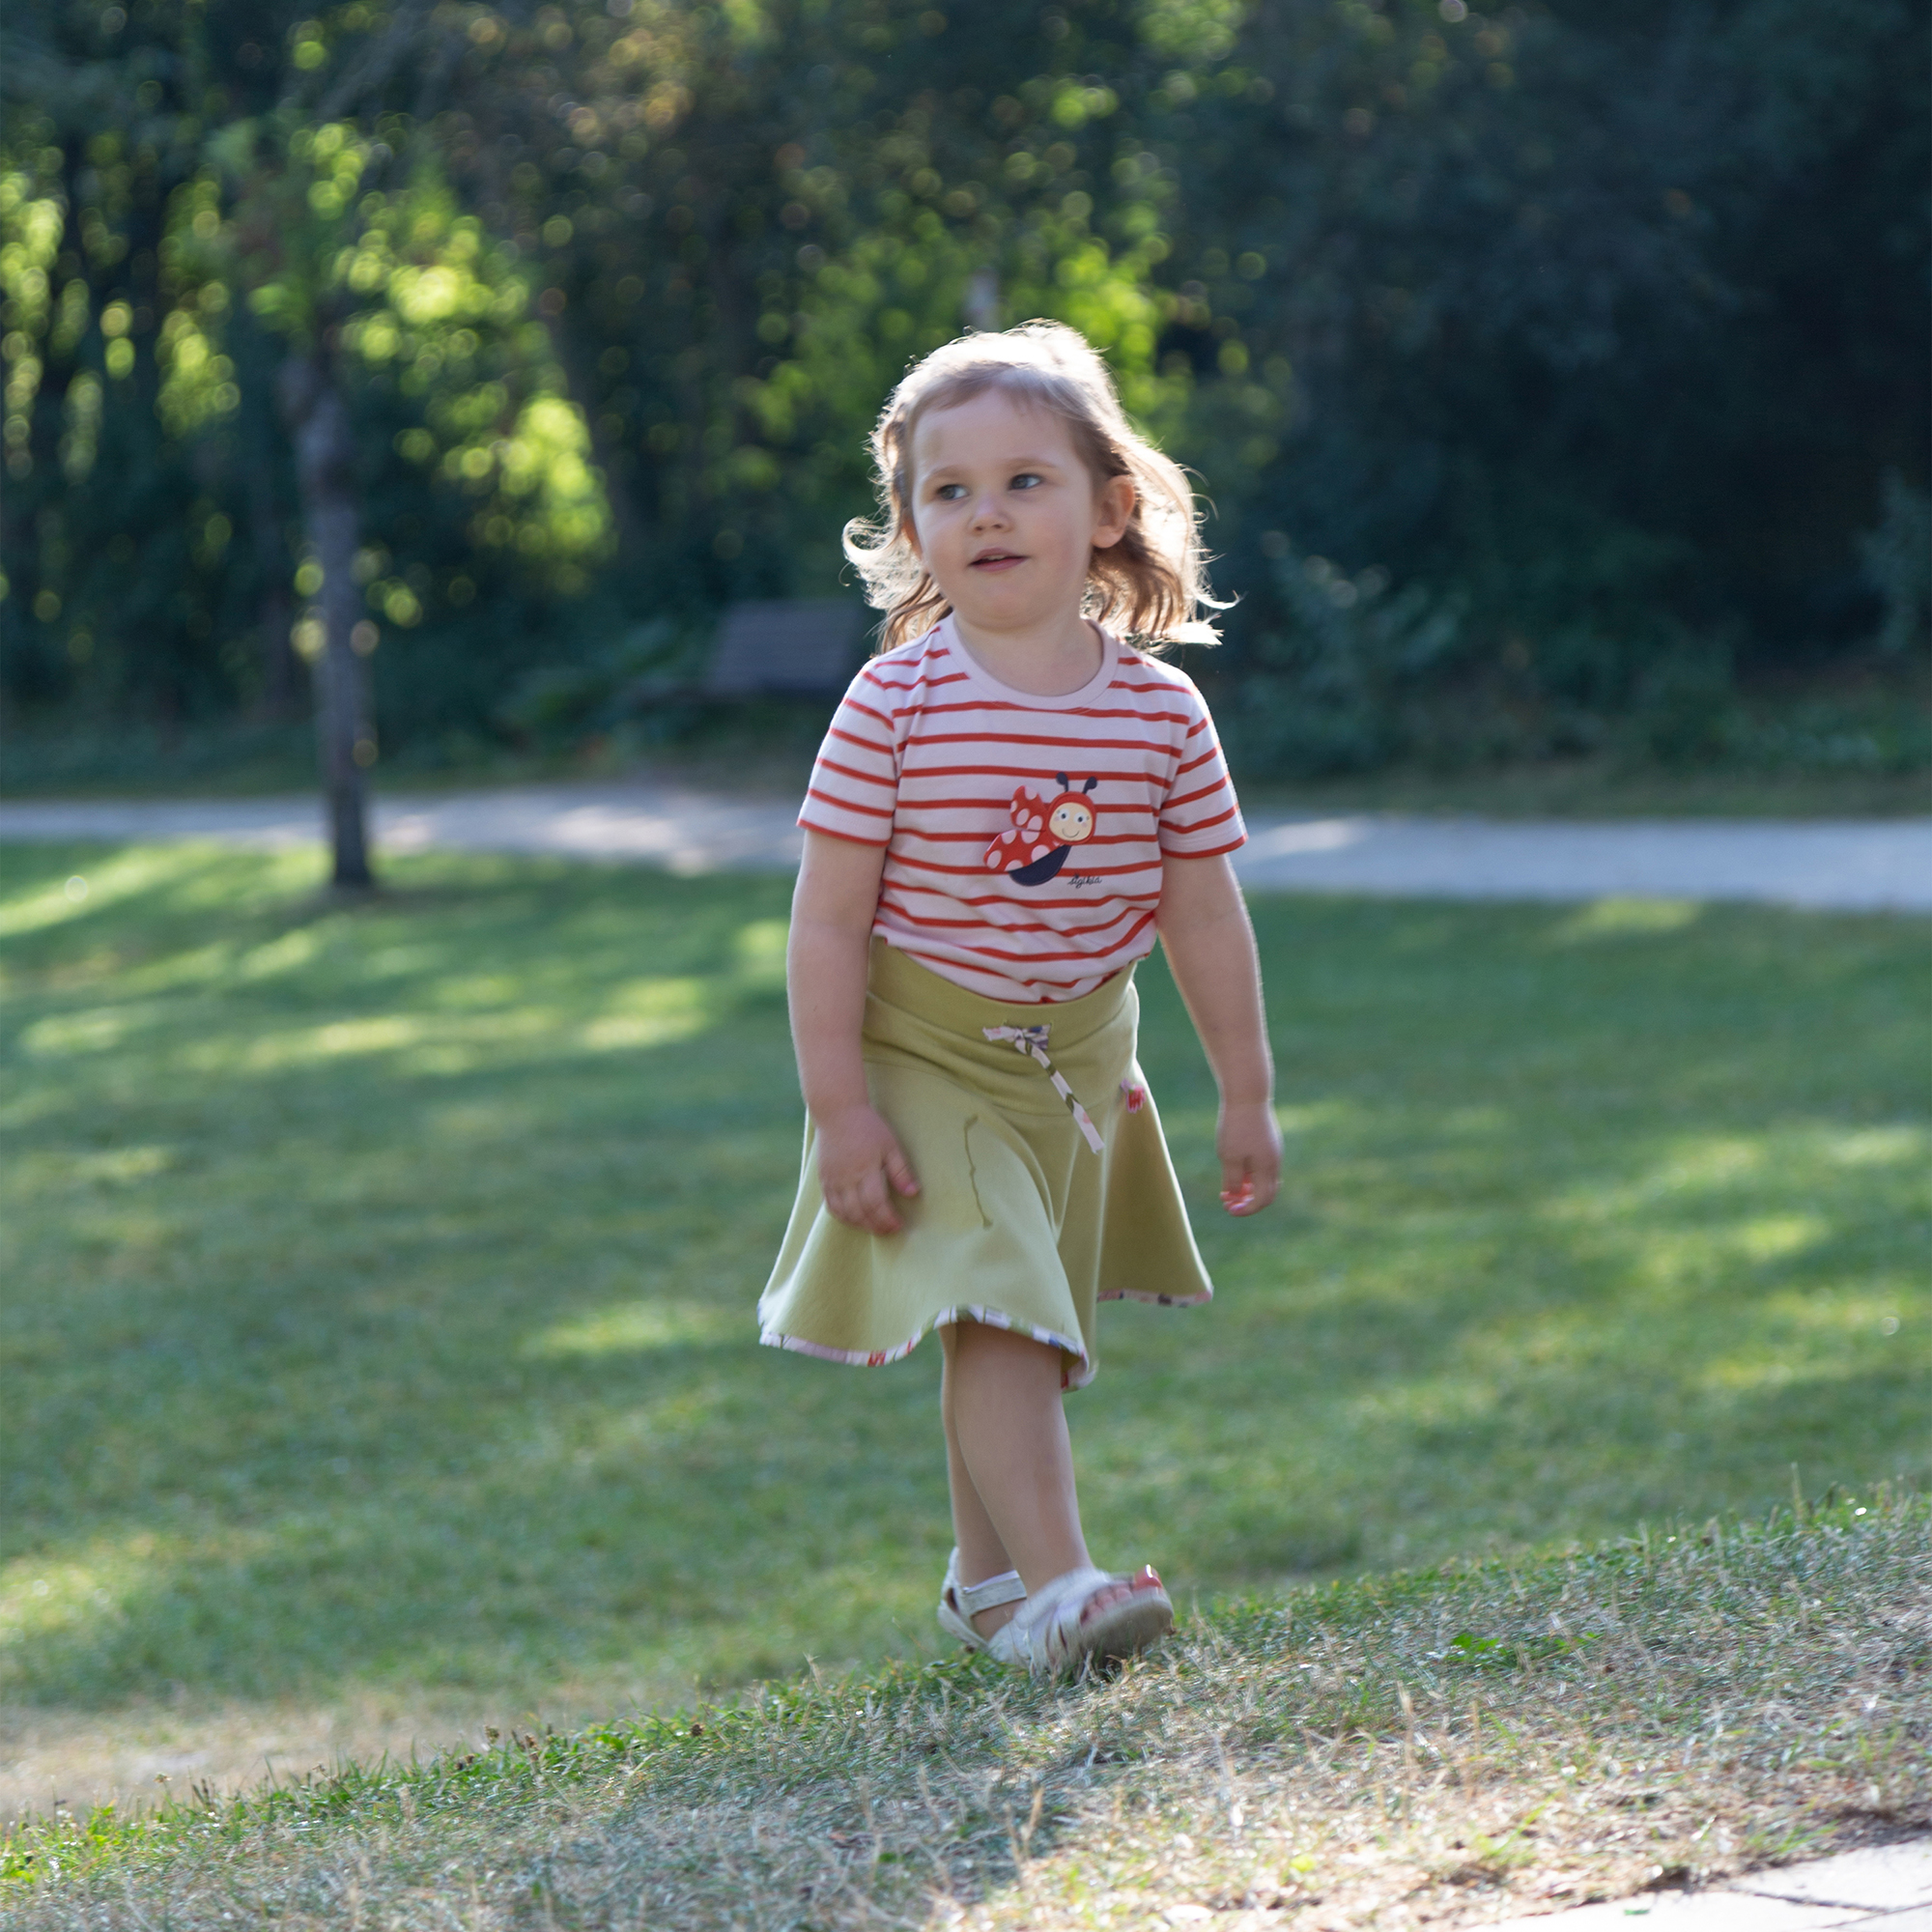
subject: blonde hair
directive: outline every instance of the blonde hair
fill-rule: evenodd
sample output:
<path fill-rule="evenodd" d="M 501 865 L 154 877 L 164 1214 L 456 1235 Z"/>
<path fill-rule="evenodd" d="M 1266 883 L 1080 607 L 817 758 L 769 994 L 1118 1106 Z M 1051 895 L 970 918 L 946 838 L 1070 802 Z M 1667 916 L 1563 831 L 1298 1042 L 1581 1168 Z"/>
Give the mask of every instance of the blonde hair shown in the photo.
<path fill-rule="evenodd" d="M 869 604 L 885 611 L 878 650 L 889 650 L 921 635 L 952 611 L 912 539 L 911 448 L 917 423 L 927 411 L 953 407 L 996 387 L 1059 418 L 1098 488 L 1117 475 L 1130 478 L 1136 497 L 1124 532 L 1115 545 L 1092 551 L 1083 613 L 1122 633 L 1144 650 L 1182 641 L 1215 643 L 1219 634 L 1198 611 L 1226 609 L 1208 591 L 1195 496 L 1181 469 L 1149 442 L 1128 421 L 1103 360 L 1077 331 L 1059 322 L 1036 319 L 1000 333 L 970 333 L 935 350 L 907 373 L 889 399 L 869 440 L 881 515 L 876 523 L 855 518 L 843 530 L 843 553 L 861 575 Z"/>

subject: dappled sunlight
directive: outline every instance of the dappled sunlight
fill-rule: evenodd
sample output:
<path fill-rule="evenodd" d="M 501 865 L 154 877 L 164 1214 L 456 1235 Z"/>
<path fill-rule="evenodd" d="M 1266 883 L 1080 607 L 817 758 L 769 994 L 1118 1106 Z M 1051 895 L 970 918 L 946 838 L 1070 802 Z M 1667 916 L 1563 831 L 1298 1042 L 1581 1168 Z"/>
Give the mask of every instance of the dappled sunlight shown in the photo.
<path fill-rule="evenodd" d="M 1922 1284 L 1913 1282 L 1901 1272 L 1901 1279 L 1891 1283 L 1812 1284 L 1767 1297 L 1759 1306 L 1765 1318 L 1777 1323 L 1811 1350 L 1856 1336 L 1896 1336 L 1900 1330 L 1901 1288 L 1922 1293 Z"/>
<path fill-rule="evenodd" d="M 1756 1185 L 1772 1165 L 1771 1136 L 1747 1138 L 1728 1133 L 1679 1137 L 1669 1144 L 1668 1151 L 1634 1179 L 1611 1181 L 1597 1179 L 1552 1196 L 1543 1207 L 1544 1215 L 1559 1220 L 1601 1221 L 1638 1216 L 1673 1203 L 1703 1202 L 1748 1184 Z M 1790 1135 L 1778 1135 L 1780 1164 L 1799 1151 L 1789 1146 Z M 1786 1181 L 1791 1170 L 1782 1168 Z"/>
<path fill-rule="evenodd" d="M 499 972 L 465 974 L 445 974 L 436 979 L 426 989 L 430 1001 L 439 1008 L 453 1009 L 488 1008 L 511 1004 L 527 994 L 527 982 L 517 975 Z"/>
<path fill-rule="evenodd" d="M 786 952 L 789 932 L 788 921 L 781 919 L 762 919 L 742 925 L 733 936 L 732 947 L 736 980 L 746 990 L 782 991 L 784 986 Z"/>
<path fill-rule="evenodd" d="M 1811 1285 L 1766 1298 L 1759 1306 L 1757 1331 L 1699 1366 L 1695 1386 L 1719 1394 L 1785 1388 L 1797 1383 L 1868 1376 L 1876 1365 L 1902 1374 L 1923 1363 L 1923 1345 L 1904 1338 L 1898 1312 L 1909 1297 L 1922 1293 L 1922 1284 L 1902 1280 L 1890 1285 Z"/>
<path fill-rule="evenodd" d="M 580 1029 L 578 1039 L 582 1046 L 594 1052 L 654 1046 L 691 1038 L 716 1023 L 715 1004 L 708 983 L 698 977 L 678 978 L 639 978 L 613 989 L 605 1002 L 605 1011 Z"/>
<path fill-rule="evenodd" d="M 0 898 L 0 939 L 87 918 L 137 895 L 179 884 L 200 872 L 209 863 L 209 849 L 190 845 L 172 846 L 130 846 L 97 854 L 82 872 L 49 878 Z"/>
<path fill-rule="evenodd" d="M 48 1060 L 79 1055 L 103 1053 L 121 1046 L 140 1031 L 165 1022 L 166 1010 L 154 1003 L 126 1002 L 116 1005 L 53 1015 L 29 1025 L 18 1037 L 18 1050 L 31 1058 Z"/>
<path fill-rule="evenodd" d="M 1924 1128 L 1911 1125 L 1894 1125 L 1859 1130 L 1834 1136 L 1826 1144 L 1825 1156 L 1835 1164 L 1848 1167 L 1891 1166 L 1917 1161 L 1922 1169 L 1932 1151 L 1932 1137 Z"/>
<path fill-rule="evenodd" d="M 233 982 L 235 960 L 232 947 L 219 942 L 178 952 L 128 968 L 120 981 L 131 994 L 154 995 L 182 991 L 214 991 L 224 989 Z"/>
<path fill-rule="evenodd" d="M 385 1014 L 298 1028 L 262 1032 L 254 1036 L 205 1040 L 179 1055 L 181 1065 L 202 1073 L 264 1073 L 342 1057 L 383 1053 L 414 1043 L 422 1037 L 426 1024 L 418 1015 Z"/>
<path fill-rule="evenodd" d="M 1492 1418 L 1504 1378 L 1517 1370 L 1525 1356 L 1520 1333 L 1513 1333 L 1507 1346 L 1470 1351 L 1491 1358 L 1486 1366 L 1480 1359 L 1469 1361 L 1460 1372 L 1402 1380 L 1387 1377 L 1350 1400 L 1349 1406 L 1355 1418 L 1366 1427 L 1397 1422 L 1411 1428 L 1440 1430 L 1487 1423 Z M 1571 1353 L 1577 1337 L 1556 1334 L 1544 1327 L 1534 1339 L 1528 1358 L 1548 1361 Z"/>
<path fill-rule="evenodd" d="M 236 977 L 244 981 L 264 980 L 296 971 L 314 962 L 324 951 L 327 933 L 318 924 L 310 924 L 294 929 L 244 952 L 235 964 Z"/>
<path fill-rule="evenodd" d="M 1652 1218 L 1620 1228 L 1616 1247 L 1632 1280 L 1652 1292 L 1696 1288 L 1703 1293 L 1721 1283 L 1734 1291 L 1750 1279 L 1750 1270 L 1771 1268 L 1825 1247 L 1836 1233 L 1829 1218 L 1819 1214 L 1747 1214 L 1722 1220 L 1701 1218 L 1692 1226 L 1657 1226 L 1654 1210 Z"/>
<path fill-rule="evenodd" d="M 1828 1220 L 1820 1214 L 1784 1214 L 1762 1215 L 1743 1222 L 1728 1232 L 1731 1248 L 1743 1259 L 1757 1264 L 1783 1260 L 1824 1243 L 1833 1232 Z"/>
<path fill-rule="evenodd" d="M 1289 1104 L 1278 1104 L 1275 1110 L 1277 1122 L 1284 1136 L 1309 1136 L 1359 1125 L 1364 1111 L 1357 1103 L 1337 1098 L 1312 1102 L 1299 1101 Z M 1163 1105 L 1164 1114 L 1169 1110 Z"/>
<path fill-rule="evenodd" d="M 412 860 L 397 891 L 356 908 L 293 908 L 267 891 L 275 861 L 224 860 L 230 907 L 190 915 L 153 898 L 46 938 L 14 1025 L 58 1053 L 14 1045 L 0 1094 L 7 1369 L 32 1399 L 5 1438 L 11 1604 L 38 1578 L 65 1608 L 6 1650 L 0 1694 L 101 1713 L 170 1694 L 338 1703 L 366 1695 L 550 1710 L 562 1695 L 595 1698 L 937 1648 L 930 1605 L 948 1540 L 932 1350 L 871 1375 L 758 1349 L 753 1311 L 796 1182 L 799 1119 L 782 999 L 784 883 Z M 1859 959 L 1890 945 L 1901 985 L 1918 969 L 1905 939 L 1716 915 L 1658 943 L 1524 965 L 1548 912 L 1260 905 L 1278 1022 L 1290 1182 L 1277 1211 L 1243 1223 L 1214 1209 L 1213 1085 L 1162 968 L 1148 968 L 1143 1053 L 1220 1294 L 1200 1311 L 1106 1310 L 1097 1388 L 1070 1405 L 1094 1545 L 1107 1562 L 1153 1561 L 1189 1591 L 1619 1530 L 1638 1516 L 1788 1492 L 1790 1461 L 1829 1481 L 1894 1471 L 1904 1351 L 1923 1331 L 1908 1208 L 1925 1146 L 1870 1024 L 1823 1065 L 1752 1058 L 1749 1030 L 1798 1000 L 1844 1013 L 1844 980 L 1738 983 L 1734 927 L 1778 961 Z M 192 956 L 197 978 L 118 1004 L 141 972 Z M 1741 1042 L 1687 1056 L 1687 1019 L 1735 1025 Z M 1651 976 L 1678 989 L 1672 1038 L 1632 1023 L 1658 1010 Z M 1814 1380 L 1778 1387 L 1755 1365 L 1783 1356 L 1820 1364 Z M 107 1561 L 146 1526 L 164 1538 L 141 1563 Z"/>
<path fill-rule="evenodd" d="M 84 1184 L 124 1185 L 158 1178 L 176 1164 L 180 1151 L 175 1145 L 151 1144 L 129 1146 L 64 1155 L 60 1163 L 66 1179 Z"/>
<path fill-rule="evenodd" d="M 1597 900 L 1558 920 L 1548 935 L 1550 942 L 1559 946 L 1584 944 L 1601 940 L 1634 937 L 1660 937 L 1679 933 L 1695 923 L 1705 911 L 1702 902 L 1694 900 L 1614 897 Z"/>
<path fill-rule="evenodd" d="M 31 1550 L 0 1565 L 0 1697 L 18 1679 L 24 1653 L 35 1644 L 118 1630 L 127 1624 L 130 1605 L 174 1564 L 191 1559 L 191 1546 L 182 1539 L 142 1528 L 114 1537 L 91 1536 L 79 1545 L 62 1548 L 58 1544 Z"/>
<path fill-rule="evenodd" d="M 418 977 L 431 973 L 445 962 L 451 950 L 445 944 L 415 943 L 362 951 L 355 961 L 356 978 L 366 980 L 393 980 Z M 515 983 L 507 981 L 514 997 Z"/>
<path fill-rule="evenodd" d="M 181 1066 L 207 1074 L 269 1074 L 331 1061 L 394 1055 L 398 1072 L 431 1075 L 471 1071 L 509 1050 L 548 1041 L 557 1050 L 572 1046 L 591 1052 L 666 1045 L 690 1038 L 718 1023 L 716 1006 L 703 980 L 638 980 L 611 1000 L 612 1009 L 579 1027 L 554 1008 L 522 1005 L 446 1014 L 417 1011 L 362 1016 L 312 1026 L 204 1040 L 174 1056 Z M 110 1023 L 89 1019 L 94 1033 L 83 1027 L 76 1036 L 90 1047 L 118 1042 Z"/>
<path fill-rule="evenodd" d="M 1785 1354 L 1759 1354 L 1725 1358 L 1706 1365 L 1693 1385 L 1702 1391 L 1716 1395 L 1733 1395 L 1744 1392 L 1786 1389 L 1795 1384 L 1859 1378 L 1863 1375 L 1859 1365 L 1842 1358 L 1831 1361 L 1796 1360 Z"/>
<path fill-rule="evenodd" d="M 616 1305 L 554 1324 L 526 1341 L 520 1352 L 526 1358 L 611 1355 L 688 1346 L 747 1341 L 750 1334 L 745 1310 L 687 1301 L 639 1300 Z"/>

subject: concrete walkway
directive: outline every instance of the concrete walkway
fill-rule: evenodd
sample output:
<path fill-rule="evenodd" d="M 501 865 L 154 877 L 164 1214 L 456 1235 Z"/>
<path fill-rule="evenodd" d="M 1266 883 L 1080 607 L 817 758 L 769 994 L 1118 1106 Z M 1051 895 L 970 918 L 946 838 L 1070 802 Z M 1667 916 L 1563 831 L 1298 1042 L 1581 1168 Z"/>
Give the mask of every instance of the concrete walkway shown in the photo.
<path fill-rule="evenodd" d="M 1825 1932 L 1825 1928 L 1870 1927 L 1871 1932 L 1932 1932 L 1932 1839 L 1920 1839 L 1748 1874 L 1709 1889 L 1649 1893 L 1516 1921 L 1543 1932 L 1605 1932 L 1611 1927 L 1629 1928 L 1629 1932 Z"/>
<path fill-rule="evenodd" d="M 1852 821 L 1722 821 L 1530 822 L 1366 814 L 1313 817 L 1260 811 L 1250 817 L 1251 839 L 1235 863 L 1250 889 L 1414 896 L 1581 900 L 1612 896 L 1744 900 L 1844 911 L 1932 911 L 1932 819 Z M 610 783 L 378 798 L 373 815 L 378 852 L 406 853 L 432 849 L 535 854 L 651 864 L 687 875 L 728 869 L 791 869 L 800 851 L 792 801 L 733 797 L 656 785 Z M 286 849 L 320 838 L 320 812 L 313 796 L 225 801 L 0 803 L 0 839 L 213 839 L 252 848 Z"/>

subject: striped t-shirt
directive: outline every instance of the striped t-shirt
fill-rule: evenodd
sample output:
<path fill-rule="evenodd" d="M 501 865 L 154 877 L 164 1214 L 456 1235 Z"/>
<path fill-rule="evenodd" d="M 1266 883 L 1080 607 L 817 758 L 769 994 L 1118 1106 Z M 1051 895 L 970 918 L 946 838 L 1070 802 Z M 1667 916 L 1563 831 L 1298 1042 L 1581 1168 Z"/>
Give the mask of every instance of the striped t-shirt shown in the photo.
<path fill-rule="evenodd" d="M 1164 855 L 1206 858 L 1236 850 L 1246 837 L 1206 700 L 1183 671 L 1124 647 L 1103 631 L 1103 666 L 1090 684 L 1061 696 L 1025 694 L 998 683 L 959 645 L 950 617 L 925 636 L 871 660 L 853 681 L 822 744 L 798 823 L 813 831 L 887 848 L 873 933 L 951 980 L 1003 1002 L 1033 1003 L 1077 999 L 1153 948 Z"/>

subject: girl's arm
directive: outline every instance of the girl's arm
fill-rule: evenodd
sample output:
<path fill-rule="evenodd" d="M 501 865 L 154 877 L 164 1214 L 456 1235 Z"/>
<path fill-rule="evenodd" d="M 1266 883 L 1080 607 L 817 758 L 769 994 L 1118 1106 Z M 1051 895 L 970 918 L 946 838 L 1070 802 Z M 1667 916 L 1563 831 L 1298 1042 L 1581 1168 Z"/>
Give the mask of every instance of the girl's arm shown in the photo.
<path fill-rule="evenodd" d="M 1229 859 L 1224 855 L 1212 859 L 1165 858 L 1157 924 L 1169 965 L 1193 1020 L 1221 1092 L 1216 1146 L 1223 1167 L 1222 1204 L 1234 1214 L 1252 1214 L 1268 1206 L 1279 1189 L 1283 1146 L 1273 1108 L 1273 1068 L 1264 1022 L 1259 963 L 1251 924 Z"/>
<path fill-rule="evenodd" d="M 891 1195 L 914 1196 L 919 1186 L 908 1159 L 889 1125 L 870 1105 L 860 1050 L 872 928 L 886 850 L 807 830 L 787 948 L 787 986 L 793 1037 L 805 1102 L 814 1123 L 821 1191 L 836 1218 L 877 1235 L 896 1233 L 900 1227 Z"/>

